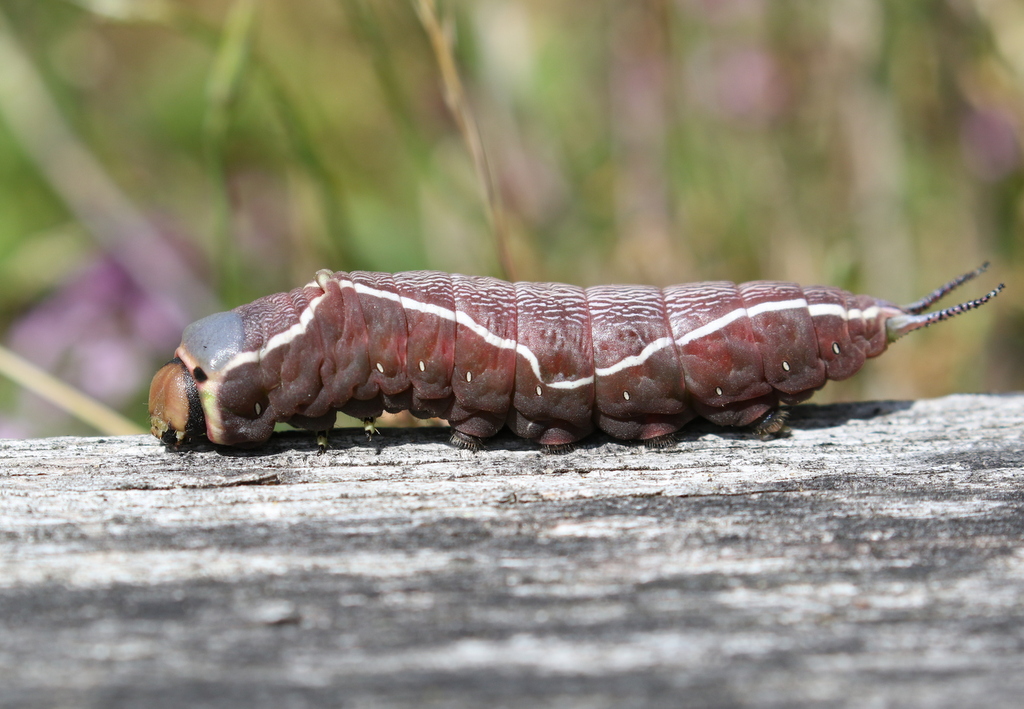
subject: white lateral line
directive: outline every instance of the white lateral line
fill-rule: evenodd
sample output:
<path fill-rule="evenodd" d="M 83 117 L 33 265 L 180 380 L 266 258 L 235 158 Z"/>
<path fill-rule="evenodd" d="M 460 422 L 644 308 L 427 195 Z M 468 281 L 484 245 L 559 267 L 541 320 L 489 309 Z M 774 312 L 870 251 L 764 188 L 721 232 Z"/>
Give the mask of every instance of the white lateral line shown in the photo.
<path fill-rule="evenodd" d="M 528 347 L 514 340 L 500 337 L 475 321 L 465 313 L 407 298 L 391 291 L 382 290 L 348 280 L 339 280 L 339 287 L 352 289 L 358 293 L 399 303 L 404 308 L 428 314 L 463 325 L 482 338 L 487 344 L 502 349 L 513 349 L 528 362 L 536 378 L 543 382 L 538 358 Z M 769 301 L 747 308 L 740 307 L 675 339 L 675 345 L 682 346 L 717 332 L 743 316 L 754 317 L 765 313 L 807 308 L 811 316 L 836 316 L 848 320 L 857 318 L 868 319 L 878 316 L 879 308 L 875 305 L 863 311 L 856 309 L 847 310 L 836 304 L 821 304 L 809 305 L 803 298 L 775 302 Z M 248 362 L 259 362 L 273 349 L 288 344 L 305 332 L 314 315 L 317 306 L 325 295 L 311 299 L 309 306 L 302 313 L 298 322 L 287 330 L 274 336 L 259 351 L 240 353 L 223 368 L 224 372 Z M 595 369 L 595 375 L 574 380 L 548 383 L 551 388 L 571 390 L 594 383 L 596 376 L 609 376 L 625 369 L 641 365 L 657 352 L 673 343 L 672 337 L 663 337 L 648 344 L 640 353 L 626 357 L 612 366 Z"/>
<path fill-rule="evenodd" d="M 277 348 L 288 344 L 304 333 L 315 314 L 315 309 L 327 294 L 321 294 L 310 301 L 308 306 L 300 315 L 299 321 L 286 330 L 274 336 L 268 341 L 259 350 L 240 353 L 233 358 L 222 368 L 221 373 L 224 374 L 237 367 L 250 362 L 260 362 L 271 351 Z"/>
<path fill-rule="evenodd" d="M 453 321 L 466 327 L 481 337 L 488 344 L 501 349 L 514 349 L 518 351 L 520 347 L 516 341 L 499 337 L 475 321 L 465 313 L 455 311 L 428 303 L 424 303 L 400 296 L 396 293 L 378 290 L 362 284 L 355 284 L 354 289 L 359 293 L 389 300 L 400 303 L 403 308 L 434 315 L 446 320 Z M 539 366 L 532 352 L 523 347 L 522 349 L 530 354 L 523 354 L 528 359 L 532 358 L 536 370 Z"/>
<path fill-rule="evenodd" d="M 357 293 L 399 302 L 404 308 L 430 314 L 446 320 L 453 321 L 466 327 L 482 338 L 487 344 L 502 349 L 513 349 L 528 362 L 537 380 L 543 381 L 538 358 L 528 347 L 513 340 L 500 337 L 478 323 L 464 312 L 458 312 L 439 306 L 410 299 L 389 291 L 383 291 L 361 284 L 354 284 L 353 288 Z M 594 382 L 593 376 L 575 380 L 550 383 L 546 386 L 561 389 L 574 389 Z"/>
<path fill-rule="evenodd" d="M 752 318 L 764 313 L 795 309 L 808 307 L 808 303 L 804 298 L 781 301 L 768 301 L 746 308 L 747 315 Z"/>
<path fill-rule="evenodd" d="M 639 354 L 629 356 L 609 367 L 595 369 L 596 376 L 609 376 L 618 372 L 624 369 L 642 364 L 655 353 L 674 343 L 672 337 L 663 337 L 648 344 Z"/>
<path fill-rule="evenodd" d="M 261 350 L 265 353 L 284 345 L 288 344 L 306 331 L 308 325 L 313 319 L 318 304 L 322 301 L 326 294 L 323 294 L 314 298 L 310 301 L 308 306 L 301 314 L 298 322 L 285 331 L 279 333 L 271 338 L 264 346 Z"/>
<path fill-rule="evenodd" d="M 844 320 L 859 319 L 867 320 L 874 319 L 880 311 L 879 306 L 872 306 L 864 310 L 856 309 L 845 310 L 842 306 L 835 304 L 816 304 L 807 306 L 812 317 L 829 315 L 843 318 Z"/>
<path fill-rule="evenodd" d="M 839 317 L 848 320 L 850 316 L 847 310 L 840 305 L 836 304 L 816 304 L 807 306 L 812 317 L 829 315 Z M 848 311 L 851 312 L 859 314 L 860 310 Z"/>
<path fill-rule="evenodd" d="M 226 363 L 220 373 L 225 374 L 237 367 L 250 362 L 259 362 L 261 357 L 261 351 L 252 351 L 248 352 L 244 352 L 237 355 Z"/>
<path fill-rule="evenodd" d="M 734 310 L 706 324 L 687 333 L 675 341 L 678 346 L 683 346 L 694 340 L 699 339 L 714 333 L 747 314 L 746 309 L 741 307 Z"/>

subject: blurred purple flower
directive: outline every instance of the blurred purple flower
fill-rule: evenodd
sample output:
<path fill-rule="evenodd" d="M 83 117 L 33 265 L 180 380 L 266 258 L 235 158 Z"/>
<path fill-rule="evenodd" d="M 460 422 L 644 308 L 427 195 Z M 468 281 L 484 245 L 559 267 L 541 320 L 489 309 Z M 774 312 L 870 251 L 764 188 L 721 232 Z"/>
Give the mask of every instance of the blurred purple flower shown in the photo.
<path fill-rule="evenodd" d="M 774 56 L 766 49 L 754 46 L 724 48 L 704 47 L 689 57 L 687 74 L 696 99 L 712 112 L 726 119 L 759 125 L 769 122 L 784 110 L 789 94 L 783 75 Z"/>
<path fill-rule="evenodd" d="M 778 115 L 785 103 L 787 93 L 775 58 L 767 51 L 758 47 L 740 47 L 729 51 L 715 58 L 710 78 L 714 83 L 710 93 L 717 111 L 726 117 L 760 124 L 768 121 Z"/>
<path fill-rule="evenodd" d="M 26 425 L 23 417 L 17 416 L 13 417 L 7 416 L 0 416 L 0 439 L 15 439 L 29 437 L 32 433 Z"/>
<path fill-rule="evenodd" d="M 183 325 L 160 304 L 153 301 L 117 262 L 108 257 L 101 257 L 81 271 L 63 287 L 16 322 L 9 331 L 9 342 L 12 348 L 36 364 L 52 372 L 95 397 L 116 406 L 130 399 L 143 385 L 150 372 L 154 358 L 171 350 L 178 341 Z"/>
<path fill-rule="evenodd" d="M 1005 177 L 1016 170 L 1021 166 L 1021 148 L 1017 127 L 1010 113 L 998 107 L 975 108 L 962 122 L 960 133 L 961 144 L 965 161 L 973 173 L 981 179 L 988 181 L 996 181 Z"/>

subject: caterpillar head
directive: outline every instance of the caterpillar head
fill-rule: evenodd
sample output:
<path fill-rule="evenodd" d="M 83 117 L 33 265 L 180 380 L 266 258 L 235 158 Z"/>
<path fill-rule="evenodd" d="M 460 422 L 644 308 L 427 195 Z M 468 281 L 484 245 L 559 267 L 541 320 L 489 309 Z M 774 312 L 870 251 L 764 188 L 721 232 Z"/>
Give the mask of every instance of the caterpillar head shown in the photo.
<path fill-rule="evenodd" d="M 205 420 L 195 378 L 180 358 L 176 357 L 158 370 L 152 381 L 149 396 L 149 411 L 152 434 L 168 445 L 176 445 L 190 440 L 197 436 L 205 434 Z"/>
<path fill-rule="evenodd" d="M 235 310 L 208 316 L 188 326 L 173 359 L 158 370 L 152 381 L 149 398 L 151 432 L 167 445 L 178 445 L 204 436 L 216 444 L 242 444 L 263 442 L 273 431 L 273 415 L 260 382 L 259 365 L 254 351 L 247 349 L 243 319 Z"/>

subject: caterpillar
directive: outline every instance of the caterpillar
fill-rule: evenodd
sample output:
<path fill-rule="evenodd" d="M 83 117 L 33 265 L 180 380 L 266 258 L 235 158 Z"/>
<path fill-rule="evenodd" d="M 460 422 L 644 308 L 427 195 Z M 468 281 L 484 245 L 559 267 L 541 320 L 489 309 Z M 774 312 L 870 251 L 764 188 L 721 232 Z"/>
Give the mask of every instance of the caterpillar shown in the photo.
<path fill-rule="evenodd" d="M 427 271 L 396 273 L 319 271 L 310 283 L 189 324 L 173 359 L 155 374 L 148 399 L 152 433 L 170 446 L 205 437 L 215 445 L 254 446 L 267 441 L 279 421 L 317 432 L 321 453 L 338 410 L 364 420 L 369 432 L 383 411 L 446 419 L 453 430 L 453 443 L 474 449 L 504 426 L 553 450 L 569 446 L 597 428 L 615 438 L 665 445 L 685 423 L 698 416 L 724 426 L 751 426 L 764 437 L 784 429 L 780 406 L 802 402 L 829 380 L 844 380 L 902 335 L 983 305 L 1002 290 L 1002 284 L 983 297 L 927 314 L 930 305 L 987 268 L 988 263 L 905 307 L 835 288 L 766 281 L 737 284 L 721 281 L 658 288 L 635 285 L 580 287 L 555 283 L 506 282 L 498 279 Z"/>

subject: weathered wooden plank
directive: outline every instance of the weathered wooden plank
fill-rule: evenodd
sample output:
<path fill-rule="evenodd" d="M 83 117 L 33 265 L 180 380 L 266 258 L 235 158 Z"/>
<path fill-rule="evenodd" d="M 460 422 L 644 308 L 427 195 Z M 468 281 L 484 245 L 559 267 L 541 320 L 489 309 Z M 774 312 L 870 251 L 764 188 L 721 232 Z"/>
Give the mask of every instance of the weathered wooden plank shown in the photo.
<path fill-rule="evenodd" d="M 791 438 L 763 443 L 741 433 L 708 427 L 691 429 L 677 448 L 662 453 L 598 438 L 571 455 L 546 456 L 527 443 L 506 437 L 479 455 L 449 448 L 443 429 L 389 430 L 368 445 L 361 431 L 338 432 L 327 455 L 317 456 L 311 435 L 285 434 L 257 453 L 171 452 L 145 437 L 0 441 L 0 703 L 4 706 L 480 706 L 914 706 L 1015 705 L 1024 690 L 1024 394 L 797 408 Z"/>

